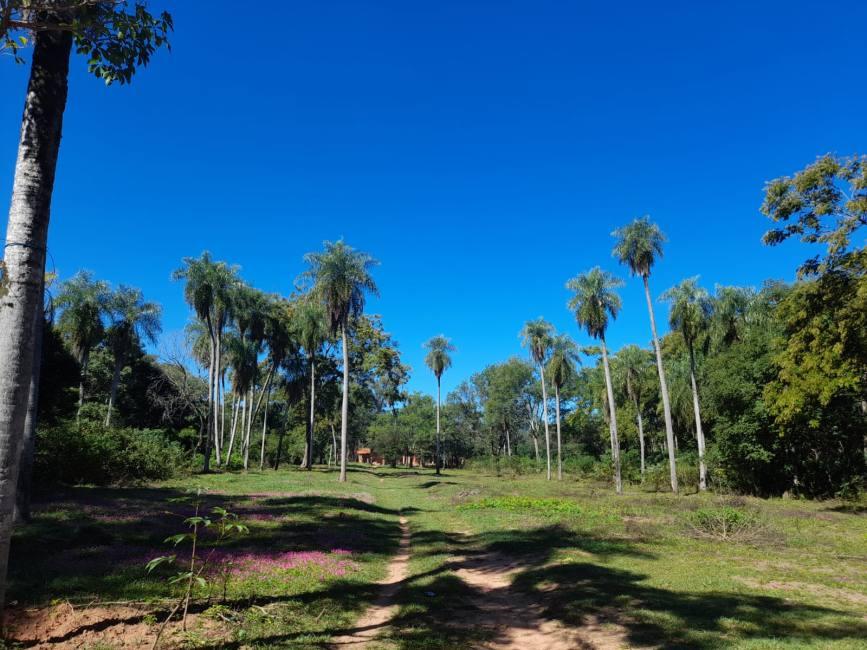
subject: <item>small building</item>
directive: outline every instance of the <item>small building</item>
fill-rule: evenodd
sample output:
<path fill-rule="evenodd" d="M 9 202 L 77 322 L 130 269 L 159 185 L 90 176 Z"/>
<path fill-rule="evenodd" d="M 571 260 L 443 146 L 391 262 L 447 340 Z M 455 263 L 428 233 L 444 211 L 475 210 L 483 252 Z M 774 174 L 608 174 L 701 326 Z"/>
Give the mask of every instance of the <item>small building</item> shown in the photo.
<path fill-rule="evenodd" d="M 383 465 L 383 459 L 381 455 L 376 453 L 370 448 L 358 448 L 355 453 L 357 462 L 365 464 L 379 465 Z"/>

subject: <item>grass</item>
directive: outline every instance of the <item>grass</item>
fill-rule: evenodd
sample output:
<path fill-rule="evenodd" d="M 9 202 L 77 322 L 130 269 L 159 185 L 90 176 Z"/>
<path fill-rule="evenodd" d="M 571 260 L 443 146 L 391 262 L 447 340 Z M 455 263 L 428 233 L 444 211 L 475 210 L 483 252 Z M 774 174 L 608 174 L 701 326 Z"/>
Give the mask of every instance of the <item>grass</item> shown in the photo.
<path fill-rule="evenodd" d="M 619 497 L 605 487 L 572 480 L 548 482 L 538 475 L 507 479 L 450 470 L 437 479 L 431 471 L 354 468 L 344 485 L 328 470 L 216 474 L 139 489 L 74 488 L 57 493 L 37 505 L 34 523 L 15 532 L 9 599 L 34 604 L 68 599 L 73 602 L 162 599 L 170 593 L 163 576 L 145 574 L 144 561 L 166 551 L 162 539 L 176 532 L 184 511 L 168 501 L 194 484 L 209 489 L 209 504 L 229 507 L 250 525 L 250 535 L 233 543 L 232 550 L 243 554 L 350 550 L 351 569 L 342 576 L 305 566 L 230 581 L 226 602 L 200 600 L 199 609 L 231 622 L 222 647 L 321 647 L 333 636 L 347 630 L 378 594 L 376 586 L 399 542 L 399 515 L 408 516 L 412 533 L 410 574 L 397 597 L 400 612 L 375 645 L 384 648 L 460 648 L 494 640 L 497 632 L 470 623 L 482 594 L 455 574 L 456 559 L 497 553 L 517 560 L 511 587 L 540 606 L 545 617 L 576 627 L 601 618 L 617 628 L 627 645 L 693 648 L 864 648 L 867 629 L 867 520 L 863 509 L 829 502 L 733 498 L 704 494 L 672 496 L 633 489 Z M 714 535 L 717 527 L 740 530 L 760 522 L 762 535 Z"/>

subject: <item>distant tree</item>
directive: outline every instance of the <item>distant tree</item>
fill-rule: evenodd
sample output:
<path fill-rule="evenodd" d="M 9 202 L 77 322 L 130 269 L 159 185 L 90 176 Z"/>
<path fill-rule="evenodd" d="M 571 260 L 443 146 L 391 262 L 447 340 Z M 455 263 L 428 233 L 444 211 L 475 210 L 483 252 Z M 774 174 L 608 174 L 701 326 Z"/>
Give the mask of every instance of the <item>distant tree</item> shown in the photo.
<path fill-rule="evenodd" d="M 731 345 L 741 339 L 752 315 L 752 309 L 756 298 L 755 291 L 749 288 L 717 285 L 712 302 L 712 317 L 709 327 L 712 343 L 716 349 Z"/>
<path fill-rule="evenodd" d="M 313 282 L 313 291 L 324 307 L 331 336 L 339 332 L 342 340 L 343 360 L 343 392 L 341 412 L 341 449 L 339 482 L 346 482 L 346 464 L 349 406 L 349 356 L 347 332 L 351 319 L 363 313 L 366 294 L 378 295 L 378 290 L 370 271 L 378 262 L 366 253 L 355 250 L 340 240 L 336 242 L 324 241 L 324 251 L 306 254 L 305 259 L 309 266 L 303 277 Z"/>
<path fill-rule="evenodd" d="M 640 453 L 640 470 L 643 477 L 645 471 L 645 462 L 646 450 L 642 411 L 644 405 L 643 398 L 646 393 L 646 387 L 649 382 L 648 372 L 654 363 L 650 352 L 635 345 L 627 345 L 618 352 L 617 359 L 622 371 L 623 380 L 627 396 L 631 400 L 636 411 L 636 420 L 639 439 Z"/>
<path fill-rule="evenodd" d="M 0 397 L 0 611 L 2 615 L 8 552 L 22 442 L 33 369 L 34 325 L 43 296 L 48 223 L 67 95 L 69 62 L 73 41 L 77 51 L 88 56 L 89 71 L 107 82 L 129 83 L 137 66 L 147 64 L 154 50 L 167 43 L 166 36 L 172 28 L 171 15 L 153 16 L 142 3 L 38 0 L 7 0 L 0 5 L 3 16 L 0 22 L 0 50 L 10 51 L 20 61 L 19 50 L 33 34 L 33 49 L 29 82 L 26 93 L 2 267 L 3 277 L 0 293 L 5 294 L 0 315 Z"/>
<path fill-rule="evenodd" d="M 428 351 L 425 359 L 425 363 L 433 373 L 437 381 L 436 422 L 435 461 L 436 474 L 440 475 L 441 457 L 440 441 L 441 435 L 440 409 L 441 405 L 441 378 L 445 370 L 451 367 L 452 362 L 450 354 L 456 349 L 445 335 L 436 335 L 429 340 L 423 345 Z"/>
<path fill-rule="evenodd" d="M 309 394 L 309 416 L 307 420 L 306 447 L 302 467 L 312 471 L 314 452 L 315 396 L 316 392 L 316 357 L 328 336 L 328 328 L 321 305 L 308 297 L 299 301 L 295 306 L 293 312 L 293 323 L 297 339 L 304 351 L 307 361 L 310 385 Z"/>
<path fill-rule="evenodd" d="M 591 337 L 599 340 L 601 349 L 606 384 L 608 405 L 610 414 L 610 432 L 612 456 L 615 470 L 615 489 L 618 494 L 622 493 L 622 486 L 619 443 L 617 427 L 616 408 L 605 336 L 610 319 L 616 319 L 621 306 L 621 300 L 616 291 L 624 282 L 599 267 L 595 268 L 568 281 L 565 287 L 574 293 L 568 304 L 579 326 L 583 327 Z"/>
<path fill-rule="evenodd" d="M 766 245 L 776 245 L 796 235 L 802 242 L 826 244 L 827 249 L 825 257 L 815 256 L 804 263 L 798 271 L 801 276 L 813 275 L 846 265 L 851 261 L 854 250 L 850 246 L 851 236 L 858 228 L 867 225 L 867 156 L 838 157 L 827 154 L 794 175 L 775 179 L 766 184 L 764 201 L 761 208 L 762 213 L 775 222 L 786 225 L 768 231 L 762 239 Z"/>
<path fill-rule="evenodd" d="M 551 346 L 552 351 L 547 365 L 548 373 L 555 390 L 555 406 L 556 412 L 558 480 L 562 480 L 561 401 L 561 391 L 576 375 L 577 366 L 580 362 L 577 345 L 568 335 L 560 335 L 553 338 Z"/>
<path fill-rule="evenodd" d="M 649 278 L 654 263 L 657 257 L 662 257 L 665 238 L 660 228 L 645 216 L 634 220 L 622 228 L 615 230 L 611 235 L 618 240 L 612 252 L 620 262 L 628 266 L 633 276 L 640 276 L 643 282 L 650 320 L 652 337 L 656 358 L 666 431 L 671 487 L 675 494 L 678 490 L 675 451 L 675 443 L 670 401 L 663 360 L 655 322 L 652 299 L 649 287 Z"/>
<path fill-rule="evenodd" d="M 113 409 L 116 403 L 117 392 L 124 363 L 129 352 L 140 345 L 143 340 L 155 343 L 161 328 L 160 322 L 161 308 L 157 303 L 145 301 L 140 289 L 122 286 L 107 297 L 107 312 L 111 323 L 107 331 L 107 342 L 114 358 L 114 367 L 105 421 L 105 426 L 110 426 Z"/>
<path fill-rule="evenodd" d="M 60 285 L 56 301 L 56 305 L 60 312 L 58 328 L 73 352 L 80 367 L 79 396 L 77 417 L 80 417 L 85 398 L 85 387 L 90 355 L 94 347 L 101 342 L 105 334 L 105 325 L 104 321 L 110 289 L 107 282 L 95 280 L 89 271 L 81 271 L 70 279 Z"/>
<path fill-rule="evenodd" d="M 542 395 L 543 419 L 546 445 L 547 479 L 551 480 L 552 475 L 551 462 L 551 451 L 547 397 L 547 391 L 544 370 L 545 363 L 551 348 L 553 336 L 553 327 L 543 319 L 539 319 L 532 321 L 528 321 L 524 326 L 520 334 L 523 346 L 529 349 L 531 358 L 539 370 L 541 383 Z"/>
<path fill-rule="evenodd" d="M 700 490 L 707 490 L 707 471 L 705 459 L 705 440 L 702 424 L 699 395 L 696 376 L 695 348 L 697 339 L 706 332 L 712 313 L 712 304 L 707 291 L 698 286 L 698 277 L 687 279 L 662 294 L 661 299 L 670 303 L 670 314 L 669 319 L 672 330 L 680 332 L 687 347 L 689 355 L 690 381 L 699 457 L 700 472 L 699 485 Z"/>

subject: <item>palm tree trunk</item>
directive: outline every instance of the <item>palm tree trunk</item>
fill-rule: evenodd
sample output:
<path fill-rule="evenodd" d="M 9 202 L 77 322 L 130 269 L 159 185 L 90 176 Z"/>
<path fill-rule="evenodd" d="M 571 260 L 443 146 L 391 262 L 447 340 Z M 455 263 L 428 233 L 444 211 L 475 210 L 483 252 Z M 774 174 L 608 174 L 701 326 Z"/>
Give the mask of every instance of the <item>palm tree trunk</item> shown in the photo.
<path fill-rule="evenodd" d="M 261 471 L 264 467 L 265 449 L 265 445 L 267 426 L 267 421 L 268 409 L 270 398 L 270 384 L 267 389 L 268 394 L 265 401 L 264 409 L 263 424 L 260 457 L 260 463 L 259 468 Z"/>
<path fill-rule="evenodd" d="M 616 409 L 608 357 L 607 348 L 604 338 L 600 338 L 601 344 L 604 371 L 606 382 L 607 396 L 610 416 L 609 421 L 612 453 L 612 457 L 615 467 L 615 488 L 617 494 L 622 494 L 622 485 L 619 444 L 616 417 Z"/>
<path fill-rule="evenodd" d="M 555 398 L 556 420 L 557 442 L 557 463 L 558 467 L 557 476 L 558 480 L 562 480 L 562 464 L 561 441 L 561 425 L 560 400 L 559 385 L 555 384 Z"/>
<path fill-rule="evenodd" d="M 342 343 L 343 365 L 343 387 L 341 411 L 341 430 L 340 453 L 340 467 L 339 482 L 346 482 L 346 467 L 348 424 L 349 357 L 346 328 L 345 322 L 341 327 Z"/>
<path fill-rule="evenodd" d="M 678 484 L 676 468 L 675 446 L 670 401 L 666 380 L 661 350 L 657 333 L 648 277 L 643 275 L 643 282 L 650 319 L 652 335 L 660 384 L 660 390 L 662 398 L 670 469 L 670 478 L 671 488 L 674 493 L 678 493 Z"/>
<path fill-rule="evenodd" d="M 123 356 L 119 351 L 115 355 L 115 360 L 107 410 L 105 421 L 104 423 L 105 427 L 109 427 L 111 423 L 112 412 L 116 402 L 117 392 L 120 380 L 121 373 L 123 365 Z"/>
<path fill-rule="evenodd" d="M 511 457 L 512 454 L 509 429 L 505 426 L 505 452 L 507 457 Z"/>
<path fill-rule="evenodd" d="M 225 409 L 226 411 L 225 394 L 225 368 L 220 376 L 220 390 L 222 398 L 221 403 L 220 431 L 219 438 L 219 445 L 220 449 L 223 449 L 225 444 L 225 426 L 226 416 Z"/>
<path fill-rule="evenodd" d="M 436 474 L 440 476 L 440 413 L 441 391 L 441 381 L 439 376 L 437 376 L 437 398 L 436 421 L 436 431 L 435 448 L 436 452 L 435 467 Z"/>
<path fill-rule="evenodd" d="M 695 421 L 698 448 L 700 476 L 699 479 L 699 489 L 704 492 L 707 488 L 707 471 L 705 459 L 705 440 L 702 427 L 698 391 L 695 373 L 695 360 L 693 347 L 690 343 L 689 347 L 690 363 L 690 373 Z"/>
<path fill-rule="evenodd" d="M 233 399 L 233 420 L 230 432 L 229 443 L 223 460 L 224 462 L 224 466 L 228 467 L 230 462 L 232 450 L 233 450 L 236 434 L 239 414 L 241 411 L 241 403 L 240 396 L 236 395 Z"/>
<path fill-rule="evenodd" d="M 46 247 L 52 194 L 67 95 L 67 80 L 72 38 L 70 32 L 38 31 L 36 35 L 22 123 L 4 251 L 4 278 L 7 292 L 0 310 L 0 461 L 0 618 L 2 611 L 21 453 L 33 369 L 34 353 L 33 326 L 38 304 L 43 300 Z"/>
<path fill-rule="evenodd" d="M 218 465 L 221 463 L 221 453 L 219 431 L 220 406 L 222 399 L 220 392 L 221 358 L 222 331 L 218 331 L 216 337 L 215 365 L 214 382 L 213 426 L 213 437 L 215 453 L 215 459 Z"/>
<path fill-rule="evenodd" d="M 637 423 L 640 447 L 640 470 L 643 478 L 645 471 L 645 440 L 643 430 L 643 419 L 637 402 L 636 401 L 637 419 Z"/>
<path fill-rule="evenodd" d="M 34 324 L 34 356 L 24 433 L 24 438 L 22 443 L 20 467 L 18 479 L 15 511 L 14 518 L 16 522 L 29 522 L 31 518 L 30 507 L 32 483 L 32 474 L 34 459 L 38 413 L 39 391 L 42 361 L 42 348 L 44 324 L 44 304 L 42 300 L 37 305 L 37 315 Z"/>
<path fill-rule="evenodd" d="M 335 428 L 333 422 L 330 425 L 332 436 L 332 452 L 329 458 L 329 466 L 332 462 L 336 465 L 337 455 L 337 445 Z"/>
<path fill-rule="evenodd" d="M 206 433 L 204 437 L 204 443 L 203 454 L 204 458 L 203 469 L 203 473 L 208 473 L 210 470 L 211 432 L 213 413 L 212 405 L 213 403 L 213 389 L 214 383 L 213 376 L 215 369 L 215 352 L 216 348 L 210 316 L 206 316 L 206 324 L 209 334 L 209 364 L 208 387 Z"/>
<path fill-rule="evenodd" d="M 306 469 L 312 470 L 313 458 L 313 439 L 315 419 L 315 359 L 313 355 L 310 356 L 310 373 L 311 377 L 310 392 L 310 408 L 307 432 Z"/>
<path fill-rule="evenodd" d="M 248 395 L 246 399 L 249 401 L 250 407 L 247 414 L 247 419 L 246 430 L 244 434 L 243 451 L 243 469 L 248 471 L 249 461 L 249 453 L 251 441 L 251 435 L 253 420 L 255 415 L 253 405 L 253 387 L 251 386 L 248 391 Z"/>
<path fill-rule="evenodd" d="M 551 480 L 552 476 L 551 463 L 551 450 L 548 417 L 547 392 L 544 373 L 544 367 L 540 362 L 539 366 L 542 388 L 543 410 L 543 416 L 545 435 L 547 466 L 547 480 Z"/>
<path fill-rule="evenodd" d="M 80 427 L 80 419 L 85 397 L 85 385 L 86 375 L 89 357 L 89 353 L 85 351 L 80 361 L 80 370 L 78 394 L 78 399 L 76 417 L 76 425 Z"/>

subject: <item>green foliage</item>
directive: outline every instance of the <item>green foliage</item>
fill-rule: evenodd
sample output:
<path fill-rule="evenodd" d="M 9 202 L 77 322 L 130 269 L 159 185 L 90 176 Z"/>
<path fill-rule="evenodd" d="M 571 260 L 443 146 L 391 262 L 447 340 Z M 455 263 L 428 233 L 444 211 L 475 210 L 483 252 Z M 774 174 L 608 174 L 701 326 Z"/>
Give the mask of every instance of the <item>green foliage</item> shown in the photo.
<path fill-rule="evenodd" d="M 527 511 L 544 516 L 559 517 L 564 515 L 573 516 L 579 516 L 584 512 L 583 508 L 573 501 L 555 498 L 540 498 L 521 496 L 504 496 L 506 497 L 485 498 L 472 502 L 459 505 L 458 510 L 471 510 L 494 509 L 516 512 L 523 512 Z"/>
<path fill-rule="evenodd" d="M 585 273 L 577 276 L 567 282 L 566 288 L 574 293 L 573 297 L 569 300 L 568 307 L 573 312 L 578 325 L 584 328 L 591 337 L 599 339 L 604 337 L 608 326 L 609 318 L 615 320 L 621 307 L 621 300 L 615 290 L 623 285 L 623 281 L 597 266 Z"/>
<path fill-rule="evenodd" d="M 425 363 L 431 370 L 437 379 L 440 379 L 444 371 L 451 367 L 452 362 L 450 354 L 456 349 L 451 343 L 449 339 L 443 335 L 438 335 L 433 337 L 423 345 L 428 351 L 425 359 Z"/>
<path fill-rule="evenodd" d="M 79 428 L 70 420 L 40 429 L 37 433 L 36 454 L 34 472 L 38 482 L 47 483 L 104 485 L 138 483 L 169 478 L 185 468 L 186 464 L 182 449 L 177 443 L 169 440 L 165 432 L 159 430 L 124 428 L 106 428 L 102 424 L 83 418 Z"/>
<path fill-rule="evenodd" d="M 697 535 L 723 541 L 752 539 L 764 526 L 758 515 L 752 510 L 724 505 L 699 508 L 687 515 L 687 520 L 693 532 Z"/>
<path fill-rule="evenodd" d="M 627 265 L 633 275 L 647 278 L 656 259 L 662 257 L 665 238 L 659 227 L 650 221 L 649 215 L 644 217 L 636 218 L 628 225 L 616 230 L 611 235 L 618 240 L 612 253 L 621 263 Z"/>

